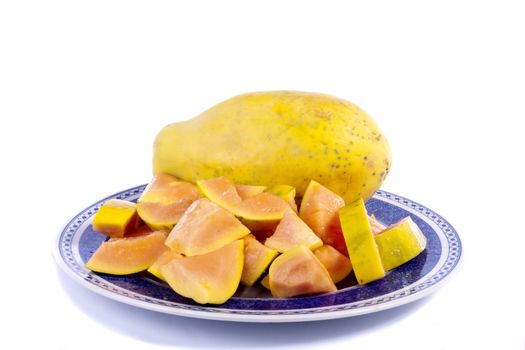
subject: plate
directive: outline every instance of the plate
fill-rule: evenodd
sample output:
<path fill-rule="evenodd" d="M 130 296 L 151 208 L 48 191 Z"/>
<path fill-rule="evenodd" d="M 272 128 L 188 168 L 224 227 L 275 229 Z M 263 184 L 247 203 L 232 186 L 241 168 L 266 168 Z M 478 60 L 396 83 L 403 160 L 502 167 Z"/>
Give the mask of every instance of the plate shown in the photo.
<path fill-rule="evenodd" d="M 363 286 L 356 285 L 353 275 L 340 283 L 336 292 L 312 296 L 280 299 L 272 298 L 263 287 L 238 288 L 237 294 L 222 305 L 201 305 L 177 294 L 165 284 L 146 273 L 123 276 L 95 273 L 85 268 L 84 264 L 107 237 L 92 230 L 92 218 L 102 204 L 111 197 L 135 202 L 147 185 L 141 185 L 109 196 L 88 207 L 70 220 L 58 236 L 54 249 L 56 261 L 73 279 L 88 289 L 115 300 L 142 308 L 175 315 L 207 319 L 250 322 L 296 322 L 349 317 L 384 310 L 414 301 L 427 295 L 443 285 L 457 267 L 462 255 L 462 246 L 458 234 L 448 221 L 430 209 L 404 197 L 380 189 L 366 204 L 369 214 L 374 214 L 379 221 L 387 225 L 394 223 L 407 216 L 411 217 L 427 238 L 427 248 L 413 260 L 391 271 L 383 278 Z"/>

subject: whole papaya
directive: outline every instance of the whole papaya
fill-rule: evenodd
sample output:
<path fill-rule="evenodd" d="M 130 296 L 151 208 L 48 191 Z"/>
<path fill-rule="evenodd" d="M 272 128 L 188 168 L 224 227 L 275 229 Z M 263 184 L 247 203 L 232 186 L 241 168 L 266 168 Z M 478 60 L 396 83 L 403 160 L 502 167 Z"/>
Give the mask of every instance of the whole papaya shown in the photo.
<path fill-rule="evenodd" d="M 366 201 L 378 189 L 388 173 L 391 163 L 391 155 L 388 143 L 376 124 L 364 111 L 350 102 L 324 94 L 290 91 L 274 91 L 243 94 L 224 101 L 190 120 L 170 124 L 163 128 L 157 136 L 154 145 L 153 171 L 167 173 L 191 182 L 225 175 L 235 183 L 270 186 L 286 184 L 295 187 L 299 196 L 303 194 L 310 180 L 314 179 L 341 196 L 347 203 L 361 197 Z"/>

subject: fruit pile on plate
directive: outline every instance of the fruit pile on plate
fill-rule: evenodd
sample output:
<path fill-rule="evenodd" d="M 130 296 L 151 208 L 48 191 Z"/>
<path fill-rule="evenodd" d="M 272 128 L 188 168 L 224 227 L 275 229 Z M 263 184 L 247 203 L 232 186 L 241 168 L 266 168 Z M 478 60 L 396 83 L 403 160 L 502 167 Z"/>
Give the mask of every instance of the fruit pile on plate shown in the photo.
<path fill-rule="evenodd" d="M 346 205 L 341 197 L 315 181 L 310 182 L 302 198 L 297 198 L 294 186 L 282 185 L 269 188 L 258 185 L 235 185 L 226 176 L 198 181 L 196 185 L 162 173 L 155 176 L 136 203 L 113 199 L 106 201 L 99 209 L 93 219 L 93 229 L 110 237 L 93 254 L 85 267 L 97 272 L 121 275 L 146 271 L 167 283 L 177 293 L 201 303 L 221 304 L 228 300 L 241 284 L 249 286 L 259 283 L 269 289 L 274 297 L 290 297 L 337 291 L 337 284 L 353 272 L 359 284 L 366 284 L 384 276 L 386 272 L 414 258 L 425 248 L 426 238 L 409 217 L 389 227 L 385 227 L 372 216 L 368 216 L 362 198 Z"/>

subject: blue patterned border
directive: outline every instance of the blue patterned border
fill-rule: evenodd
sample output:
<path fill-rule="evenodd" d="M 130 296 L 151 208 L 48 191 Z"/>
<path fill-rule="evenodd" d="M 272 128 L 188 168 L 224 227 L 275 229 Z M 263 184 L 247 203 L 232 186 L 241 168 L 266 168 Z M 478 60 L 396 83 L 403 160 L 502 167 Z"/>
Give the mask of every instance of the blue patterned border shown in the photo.
<path fill-rule="evenodd" d="M 441 283 L 456 267 L 460 261 L 462 248 L 460 239 L 455 229 L 442 217 L 426 207 L 406 198 L 381 190 L 374 195 L 374 199 L 378 200 L 383 204 L 396 206 L 412 212 L 415 217 L 423 218 L 435 224 L 439 229 L 434 231 L 437 236 L 446 243 L 447 251 L 439 249 L 436 254 L 440 254 L 440 263 L 415 283 L 408 286 L 402 286 L 397 290 L 362 300 L 341 299 L 342 294 L 344 298 L 345 289 L 331 294 L 331 299 L 325 300 L 316 304 L 317 299 L 302 298 L 308 300 L 307 307 L 287 308 L 280 308 L 278 303 L 270 309 L 262 309 L 249 303 L 254 299 L 247 299 L 248 306 L 239 308 L 232 307 L 210 306 L 199 305 L 189 301 L 176 302 L 148 296 L 132 290 L 118 286 L 104 278 L 105 276 L 96 274 L 85 269 L 84 264 L 78 253 L 78 243 L 88 221 L 108 198 L 115 198 L 127 200 L 136 200 L 144 190 L 146 185 L 141 185 L 115 194 L 101 200 L 82 211 L 68 223 L 58 237 L 56 249 L 57 261 L 69 274 L 84 285 L 109 297 L 141 307 L 168 313 L 207 318 L 228 319 L 227 315 L 251 315 L 250 321 L 269 316 L 311 315 L 322 314 L 341 318 L 337 314 L 343 312 L 343 316 L 363 313 L 370 307 L 374 307 L 374 311 L 402 304 L 425 295 L 426 290 L 432 289 Z M 238 302 L 243 303 L 242 298 L 236 298 Z M 224 315 L 217 318 L 213 315 Z M 296 301 L 300 298 L 288 299 Z M 337 298 L 337 302 L 332 301 Z M 358 312 L 348 312 L 353 310 Z M 275 320 L 279 321 L 278 316 Z"/>

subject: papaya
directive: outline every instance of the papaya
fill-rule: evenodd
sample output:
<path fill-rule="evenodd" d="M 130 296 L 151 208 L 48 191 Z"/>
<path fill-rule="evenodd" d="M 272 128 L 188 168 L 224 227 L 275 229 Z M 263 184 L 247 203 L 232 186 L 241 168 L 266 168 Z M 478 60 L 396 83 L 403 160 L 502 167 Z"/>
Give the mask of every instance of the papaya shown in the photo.
<path fill-rule="evenodd" d="M 269 282 L 270 290 L 273 296 L 281 298 L 320 293 L 332 292 L 337 290 L 335 285 L 326 269 L 309 248 L 303 245 L 299 245 L 277 257 L 271 265 L 269 271 Z"/>
<path fill-rule="evenodd" d="M 178 179 L 168 174 L 158 173 L 153 178 L 144 191 L 138 201 L 137 210 L 140 217 L 148 226 L 155 230 L 165 229 L 170 231 L 181 217 L 187 208 L 196 200 L 200 197 L 199 189 L 193 184 Z"/>
<path fill-rule="evenodd" d="M 140 221 L 137 213 L 136 204 L 128 201 L 117 199 L 109 199 L 99 208 L 93 219 L 92 224 L 93 230 L 107 235 L 111 237 L 123 237 L 130 232 L 137 228 Z"/>
<path fill-rule="evenodd" d="M 329 273 L 334 283 L 338 283 L 339 282 L 349 275 L 352 270 L 352 265 L 349 258 L 345 256 L 338 251 L 330 245 L 324 245 L 314 250 L 314 254 L 327 270 Z"/>
<path fill-rule="evenodd" d="M 258 241 L 252 234 L 244 237 L 244 265 L 240 282 L 247 286 L 252 286 L 255 282 L 263 273 L 278 254 L 276 250 L 267 247 Z"/>
<path fill-rule="evenodd" d="M 167 234 L 165 231 L 156 231 L 133 237 L 112 238 L 102 243 L 87 262 L 85 266 L 92 271 L 117 275 L 122 275 L 135 273 L 143 271 L 150 267 L 157 259 L 161 255 L 169 249 L 164 244 Z"/>
<path fill-rule="evenodd" d="M 167 238 L 165 244 L 173 250 L 184 255 L 188 256 L 204 254 L 217 249 L 231 242 L 242 238 L 250 233 L 249 229 L 244 226 L 235 216 L 223 208 L 205 198 L 201 198 L 193 203 L 187 210 Z"/>
<path fill-rule="evenodd" d="M 360 197 L 366 201 L 378 189 L 388 173 L 391 165 L 391 154 L 387 140 L 371 117 L 356 105 L 342 99 L 323 94 L 294 91 L 252 92 L 236 96 L 210 108 L 192 119 L 169 124 L 160 130 L 154 141 L 153 172 L 170 174 L 183 180 L 195 183 L 197 180 L 225 176 L 237 184 L 255 184 L 270 187 L 286 184 L 296 188 L 298 196 L 303 196 L 310 179 L 315 179 L 340 196 L 348 203 Z"/>
<path fill-rule="evenodd" d="M 324 244 L 319 237 L 297 216 L 294 211 L 288 210 L 272 235 L 265 240 L 264 244 L 268 247 L 276 250 L 279 252 L 283 253 L 299 245 L 303 245 L 312 250 L 314 250 Z"/>
<path fill-rule="evenodd" d="M 227 244 L 220 248 L 205 254 L 185 257 L 180 258 L 176 257 L 160 267 L 160 272 L 165 280 L 175 292 L 181 295 L 192 299 L 198 303 L 203 304 L 221 304 L 227 301 L 236 291 L 240 282 L 243 267 L 244 255 L 244 241 L 240 239 Z"/>
<path fill-rule="evenodd" d="M 202 194 L 209 199 L 218 205 L 233 213 L 235 213 L 243 200 L 239 195 L 235 186 L 227 177 L 218 177 L 204 180 L 200 179 L 196 183 Z"/>
<path fill-rule="evenodd" d="M 285 212 L 290 208 L 287 202 L 273 194 L 265 192 L 261 193 L 243 200 L 236 214 L 238 216 L 250 221 L 268 221 L 279 220 L 283 217 Z"/>
<path fill-rule="evenodd" d="M 338 195 L 314 180 L 311 179 L 302 199 L 299 211 L 299 216 L 321 239 L 324 243 L 332 246 L 344 255 L 348 256 L 348 254 L 341 227 L 338 214 L 339 209 L 345 205 L 345 201 Z"/>
<path fill-rule="evenodd" d="M 280 220 L 283 216 L 285 211 L 289 209 L 287 202 L 275 195 L 266 192 L 262 192 L 248 197 L 243 200 L 238 194 L 234 184 L 227 177 L 220 177 L 203 180 L 198 180 L 197 184 L 203 194 L 209 199 L 232 213 L 238 217 L 248 221 L 262 221 L 266 222 Z"/>
<path fill-rule="evenodd" d="M 378 247 L 379 253 L 385 270 L 390 270 L 399 266 L 411 260 L 421 253 L 426 248 L 426 238 L 418 227 L 410 217 L 406 217 L 397 223 L 385 229 L 379 234 L 375 236 L 375 240 Z"/>
<path fill-rule="evenodd" d="M 348 252 L 357 281 L 362 285 L 386 276 L 382 263 L 378 248 L 371 230 L 369 220 L 363 200 L 361 198 L 343 207 L 339 211 L 339 216 Z"/>

